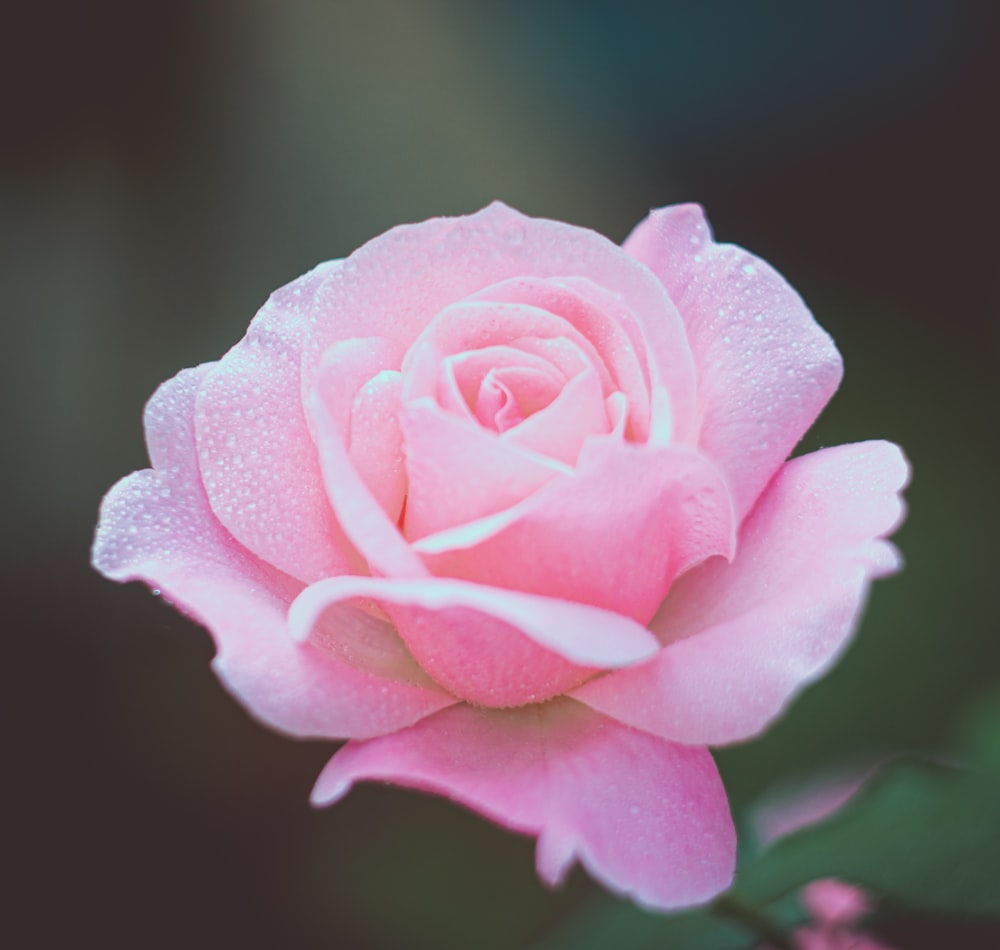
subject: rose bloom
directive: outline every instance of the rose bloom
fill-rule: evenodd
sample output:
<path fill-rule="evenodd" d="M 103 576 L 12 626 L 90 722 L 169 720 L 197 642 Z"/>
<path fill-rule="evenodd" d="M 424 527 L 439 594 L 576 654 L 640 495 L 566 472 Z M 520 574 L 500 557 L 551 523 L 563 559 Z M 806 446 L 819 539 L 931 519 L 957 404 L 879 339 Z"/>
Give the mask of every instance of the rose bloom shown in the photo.
<path fill-rule="evenodd" d="M 907 465 L 897 447 L 880 441 L 844 446 L 785 461 L 842 378 L 840 354 L 792 288 L 769 265 L 736 246 L 714 243 L 701 209 L 690 204 L 653 211 L 620 247 L 586 228 L 529 218 L 497 202 L 474 215 L 393 228 L 343 260 L 325 263 L 273 294 L 234 349 L 163 384 L 147 405 L 144 424 L 152 467 L 121 480 L 104 500 L 92 558 L 114 580 L 142 579 L 212 631 L 220 680 L 258 719 L 293 736 L 349 739 L 318 778 L 313 802 L 334 802 L 359 780 L 384 780 L 449 796 L 513 830 L 537 836 L 537 868 L 545 882 L 558 883 L 577 859 L 606 887 L 663 910 L 707 901 L 731 884 L 736 834 L 709 746 L 746 739 L 765 729 L 800 688 L 830 666 L 854 629 L 870 580 L 898 569 L 898 555 L 883 538 L 899 522 Z"/>

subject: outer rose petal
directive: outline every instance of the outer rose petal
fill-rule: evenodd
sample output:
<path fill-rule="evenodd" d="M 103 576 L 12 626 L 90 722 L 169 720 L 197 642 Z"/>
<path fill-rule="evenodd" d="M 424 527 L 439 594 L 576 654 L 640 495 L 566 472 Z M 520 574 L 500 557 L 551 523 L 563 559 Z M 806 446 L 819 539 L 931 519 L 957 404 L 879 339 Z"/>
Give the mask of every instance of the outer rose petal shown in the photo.
<path fill-rule="evenodd" d="M 654 271 L 664 284 L 685 321 L 698 372 L 698 404 L 702 420 L 698 446 L 718 463 L 730 481 L 740 520 L 747 513 L 766 484 L 820 412 L 838 386 L 842 373 L 842 361 L 830 337 L 816 323 L 800 297 L 770 265 L 735 245 L 715 244 L 702 211 L 697 205 L 680 205 L 654 211 L 634 229 L 623 248 Z"/>
<path fill-rule="evenodd" d="M 346 576 L 322 581 L 304 590 L 291 609 L 290 621 L 296 638 L 305 639 L 329 609 L 348 602 L 375 602 L 391 619 L 420 666 L 455 695 L 484 706 L 501 707 L 543 701 L 580 683 L 599 668 L 618 667 L 652 656 L 659 645 L 647 629 L 628 618 L 579 603 L 503 590 L 452 579 L 422 578 L 408 580 Z"/>
<path fill-rule="evenodd" d="M 743 526 L 737 554 L 731 565 L 716 558 L 678 580 L 651 627 L 668 646 L 648 663 L 592 680 L 571 695 L 618 720 L 676 741 L 714 745 L 747 739 L 764 728 L 798 690 L 821 674 L 844 647 L 855 626 L 871 579 L 893 572 L 898 566 L 898 554 L 883 538 L 901 520 L 902 506 L 897 494 L 908 478 L 908 467 L 899 449 L 886 442 L 871 442 L 828 449 L 790 461 L 771 484 Z"/>
<path fill-rule="evenodd" d="M 730 885 L 735 866 L 735 834 L 721 781 L 707 749 L 677 745 L 624 726 L 563 698 L 542 705 L 502 712 L 457 705 L 389 737 L 347 744 L 335 755 L 318 780 L 312 801 L 323 805 L 342 797 L 357 780 L 379 779 L 443 794 L 518 832 L 538 835 L 537 864 L 539 875 L 552 886 L 563 880 L 576 858 L 604 885 L 651 908 L 668 909 L 706 902 Z"/>
<path fill-rule="evenodd" d="M 193 421 L 195 396 L 210 365 L 183 372 L 159 388 L 146 407 L 147 440 L 154 469 L 137 472 L 117 484 L 105 498 L 93 550 L 93 563 L 104 575 L 119 581 L 139 579 L 159 588 L 171 600 L 211 630 L 219 651 L 212 664 L 225 685 L 258 717 L 275 728 L 297 735 L 334 738 L 371 736 L 400 728 L 455 701 L 435 687 L 419 687 L 339 662 L 311 645 L 296 644 L 289 633 L 285 613 L 302 585 L 253 557 L 221 526 L 211 510 L 200 479 L 194 444 Z"/>
<path fill-rule="evenodd" d="M 197 404 L 196 423 L 200 467 L 211 506 L 219 520 L 240 543 L 279 569 L 307 583 L 322 577 L 353 571 L 361 564 L 336 522 L 325 495 L 317 457 L 302 408 L 300 374 L 301 351 L 309 311 L 317 286 L 341 265 L 331 261 L 274 293 L 252 322 L 244 338 L 207 372 Z"/>

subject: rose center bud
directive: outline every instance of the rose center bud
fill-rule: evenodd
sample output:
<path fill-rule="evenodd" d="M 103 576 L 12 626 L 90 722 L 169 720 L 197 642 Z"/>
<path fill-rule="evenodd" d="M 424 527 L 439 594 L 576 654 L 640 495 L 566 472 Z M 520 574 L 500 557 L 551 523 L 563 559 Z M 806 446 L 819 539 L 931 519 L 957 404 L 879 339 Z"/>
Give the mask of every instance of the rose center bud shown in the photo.
<path fill-rule="evenodd" d="M 549 405 L 559 392 L 560 386 L 552 376 L 531 367 L 490 368 L 480 384 L 474 405 L 470 406 L 479 422 L 485 427 L 501 433 L 513 428 L 530 416 Z"/>

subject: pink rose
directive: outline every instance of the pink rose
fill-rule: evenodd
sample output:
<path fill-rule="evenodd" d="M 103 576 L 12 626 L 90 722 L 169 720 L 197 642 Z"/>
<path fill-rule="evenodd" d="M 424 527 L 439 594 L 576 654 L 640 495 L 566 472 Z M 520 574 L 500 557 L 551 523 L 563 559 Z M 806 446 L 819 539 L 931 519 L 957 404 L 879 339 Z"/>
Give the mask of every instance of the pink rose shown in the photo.
<path fill-rule="evenodd" d="M 789 462 L 785 459 L 839 384 L 839 353 L 793 290 L 770 266 L 736 246 L 715 244 L 698 206 L 653 211 L 620 248 L 593 232 L 492 205 L 475 215 L 394 228 L 341 261 L 326 263 L 272 295 L 244 339 L 219 361 L 181 372 L 153 395 L 144 417 L 152 468 L 126 477 L 105 498 L 93 554 L 96 567 L 114 580 L 143 579 L 209 628 L 218 647 L 213 666 L 226 686 L 262 721 L 294 735 L 348 739 L 319 778 L 313 802 L 331 803 L 361 779 L 382 779 L 447 795 L 518 831 L 538 836 L 537 870 L 555 884 L 578 858 L 605 885 L 653 908 L 671 908 L 708 901 L 732 881 L 735 844 L 728 804 L 707 745 L 743 740 L 768 726 L 798 689 L 827 669 L 852 633 L 870 580 L 898 568 L 898 555 L 883 538 L 899 522 L 907 465 L 896 446 L 874 442 L 828 449 Z"/>

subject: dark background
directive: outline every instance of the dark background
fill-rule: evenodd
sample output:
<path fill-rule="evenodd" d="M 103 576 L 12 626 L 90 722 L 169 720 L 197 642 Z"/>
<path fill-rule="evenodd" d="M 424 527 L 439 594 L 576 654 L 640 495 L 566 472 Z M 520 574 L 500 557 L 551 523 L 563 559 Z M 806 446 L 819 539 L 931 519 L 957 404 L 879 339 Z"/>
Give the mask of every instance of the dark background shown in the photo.
<path fill-rule="evenodd" d="M 944 750 L 965 705 L 997 682 L 998 399 L 1000 21 L 995 3 L 673 4 L 390 2 L 36 2 L 5 10 L 0 68 L 0 259 L 3 269 L 5 684 L 4 860 L 16 879 L 1 928 L 15 947 L 522 947 L 593 893 L 580 873 L 557 895 L 535 881 L 531 845 L 444 802 L 397 790 L 363 787 L 325 813 L 310 810 L 306 796 L 332 745 L 294 742 L 257 727 L 212 679 L 209 637 L 135 584 L 122 589 L 93 574 L 86 561 L 100 496 L 118 477 L 145 465 L 140 407 L 158 383 L 183 367 L 216 357 L 235 342 L 270 291 L 325 258 L 340 257 L 394 223 L 474 210 L 497 196 L 524 211 L 592 227 L 619 241 L 651 206 L 696 199 L 706 207 L 719 238 L 748 246 L 788 275 L 839 344 L 847 365 L 845 384 L 803 448 L 883 436 L 903 444 L 914 466 L 909 522 L 897 537 L 909 563 L 904 574 L 877 586 L 857 643 L 832 675 L 804 695 L 766 739 L 718 755 L 735 806 L 744 807 L 780 778 L 843 759 L 905 748 Z M 898 918 L 890 934 L 901 948 L 955 944 L 956 924 Z"/>

